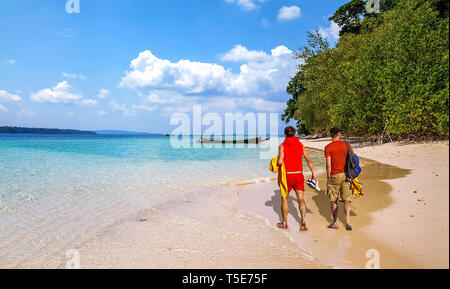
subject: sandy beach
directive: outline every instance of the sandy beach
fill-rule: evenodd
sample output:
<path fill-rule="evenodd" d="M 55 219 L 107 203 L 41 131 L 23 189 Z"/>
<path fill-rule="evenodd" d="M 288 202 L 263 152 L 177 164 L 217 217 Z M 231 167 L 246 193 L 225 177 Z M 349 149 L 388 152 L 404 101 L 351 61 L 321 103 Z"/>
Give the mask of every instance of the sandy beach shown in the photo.
<path fill-rule="evenodd" d="M 421 144 L 403 144 L 393 143 L 380 146 L 354 146 L 358 155 L 363 158 L 363 173 L 360 178 L 365 188 L 365 197 L 353 201 L 352 220 L 354 231 L 349 233 L 343 229 L 343 207 L 340 208 L 340 218 L 341 230 L 331 231 L 326 228 L 331 221 L 329 203 L 324 191 L 317 193 L 308 188 L 306 194 L 308 209 L 308 221 L 310 230 L 307 234 L 298 232 L 299 215 L 296 202 L 291 193 L 290 229 L 286 232 L 292 239 L 308 248 L 322 263 L 341 268 L 365 268 L 367 251 L 374 249 L 380 252 L 380 268 L 448 268 L 449 236 L 449 182 L 448 175 L 449 157 L 448 142 Z M 252 186 L 241 190 L 238 208 L 266 217 L 271 225 L 275 225 L 280 217 L 279 201 L 276 183 L 269 183 Z M 306 147 L 323 150 L 330 140 L 317 140 L 311 141 L 303 140 Z M 326 177 L 323 173 L 320 178 L 323 190 L 326 185 Z"/>
<path fill-rule="evenodd" d="M 290 229 L 285 231 L 275 228 L 280 216 L 280 198 L 276 183 L 270 182 L 239 186 L 219 186 L 215 192 L 201 192 L 191 198 L 176 201 L 154 209 L 143 211 L 107 228 L 93 239 L 79 246 L 82 268 L 364 268 L 368 260 L 365 253 L 373 248 L 380 253 L 380 268 L 448 268 L 449 239 L 448 182 L 448 142 L 425 144 L 389 144 L 382 146 L 355 146 L 356 152 L 363 158 L 364 172 L 360 179 L 365 187 L 365 197 L 354 201 L 352 214 L 353 232 L 346 232 L 342 227 L 342 209 L 340 216 L 341 229 L 331 231 L 326 228 L 331 220 L 328 201 L 324 191 L 319 193 L 307 188 L 306 196 L 308 211 L 307 217 L 309 232 L 300 234 L 297 224 L 300 220 L 295 198 L 291 195 Z M 329 140 L 303 141 L 311 149 L 323 149 Z M 321 188 L 325 188 L 325 174 L 320 174 Z"/>

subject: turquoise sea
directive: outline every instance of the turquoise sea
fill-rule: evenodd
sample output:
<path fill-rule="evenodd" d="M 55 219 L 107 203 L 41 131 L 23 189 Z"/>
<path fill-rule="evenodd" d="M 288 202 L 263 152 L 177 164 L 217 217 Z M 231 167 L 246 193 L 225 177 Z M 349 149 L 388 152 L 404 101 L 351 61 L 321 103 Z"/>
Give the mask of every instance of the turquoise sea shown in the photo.
<path fill-rule="evenodd" d="M 261 158 L 259 146 L 255 148 L 185 148 L 177 149 L 172 147 L 168 136 L 115 136 L 23 135 L 0 135 L 0 267 L 12 267 L 35 262 L 45 262 L 39 258 L 50 258 L 54 254 L 76 242 L 81 242 L 102 228 L 138 211 L 160 205 L 170 201 L 174 202 L 206 192 L 212 192 L 241 183 L 265 181 L 275 176 L 268 170 L 269 161 Z M 311 150 L 310 154 L 318 167 L 324 162 L 321 154 Z M 276 139 L 277 143 L 283 139 Z"/>

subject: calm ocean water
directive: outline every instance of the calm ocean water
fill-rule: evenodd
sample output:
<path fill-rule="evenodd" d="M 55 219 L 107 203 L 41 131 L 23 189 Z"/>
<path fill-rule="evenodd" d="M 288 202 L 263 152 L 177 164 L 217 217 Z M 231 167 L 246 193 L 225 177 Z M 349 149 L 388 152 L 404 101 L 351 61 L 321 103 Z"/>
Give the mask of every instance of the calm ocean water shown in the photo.
<path fill-rule="evenodd" d="M 206 190 L 210 191 L 219 187 L 244 182 L 262 180 L 275 177 L 268 169 L 268 161 L 260 159 L 260 148 L 175 149 L 171 146 L 169 137 L 145 136 L 74 136 L 0 135 L 0 237 L 0 267 L 26 264 L 32 258 L 36 258 L 36 252 L 45 252 L 49 256 L 75 240 L 81 241 L 100 228 L 136 211 L 152 207 L 165 202 L 185 198 Z M 315 152 L 309 152 L 318 167 L 324 164 L 322 155 Z M 30 253 L 17 256 L 23 249 Z"/>

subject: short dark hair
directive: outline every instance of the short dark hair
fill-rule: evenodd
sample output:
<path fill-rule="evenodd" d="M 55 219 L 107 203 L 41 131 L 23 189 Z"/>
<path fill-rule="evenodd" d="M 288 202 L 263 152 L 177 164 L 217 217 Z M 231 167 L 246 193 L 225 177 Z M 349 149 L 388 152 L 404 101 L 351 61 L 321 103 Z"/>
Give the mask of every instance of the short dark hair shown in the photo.
<path fill-rule="evenodd" d="M 288 137 L 295 137 L 296 133 L 296 129 L 294 127 L 290 126 L 288 127 L 286 127 L 285 130 L 285 135 Z"/>
<path fill-rule="evenodd" d="M 342 130 L 336 127 L 333 127 L 330 131 L 331 136 L 334 137 L 338 134 L 342 132 Z"/>

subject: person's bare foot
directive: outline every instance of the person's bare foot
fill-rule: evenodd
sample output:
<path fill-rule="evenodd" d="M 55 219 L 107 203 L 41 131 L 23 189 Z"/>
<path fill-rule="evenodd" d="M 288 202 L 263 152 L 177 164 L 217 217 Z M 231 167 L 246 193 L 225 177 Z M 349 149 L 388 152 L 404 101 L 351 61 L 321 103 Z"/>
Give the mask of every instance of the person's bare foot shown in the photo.
<path fill-rule="evenodd" d="M 305 232 L 309 230 L 308 229 L 306 225 L 306 223 L 302 223 L 300 229 L 301 232 Z"/>
<path fill-rule="evenodd" d="M 288 229 L 288 225 L 285 223 L 278 223 L 277 226 L 278 228 L 283 229 Z"/>

